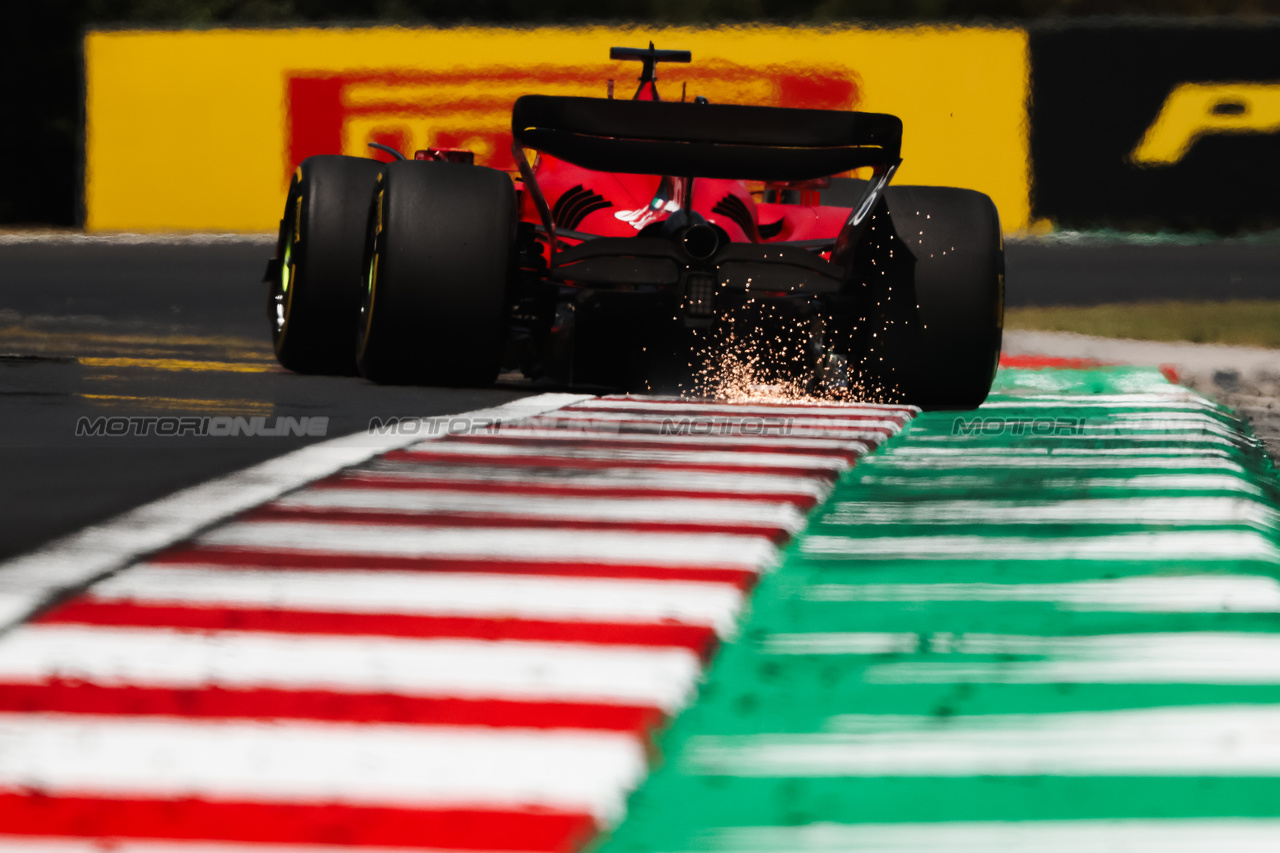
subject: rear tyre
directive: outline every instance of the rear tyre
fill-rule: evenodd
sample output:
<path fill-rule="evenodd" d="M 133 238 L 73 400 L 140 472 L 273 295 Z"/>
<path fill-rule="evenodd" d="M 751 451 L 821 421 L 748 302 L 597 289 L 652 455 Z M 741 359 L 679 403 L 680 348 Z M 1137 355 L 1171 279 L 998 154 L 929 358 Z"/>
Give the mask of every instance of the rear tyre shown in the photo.
<path fill-rule="evenodd" d="M 900 186 L 886 189 L 887 221 L 883 218 L 884 206 L 878 208 L 873 225 L 887 224 L 891 227 L 868 230 L 869 255 L 877 262 L 872 268 L 864 267 L 879 339 L 871 343 L 866 362 L 887 388 L 896 389 L 893 395 L 927 410 L 972 409 L 984 402 L 996 373 L 1002 338 L 1004 290 L 1003 246 L 998 214 L 990 198 L 976 191 L 945 187 Z"/>
<path fill-rule="evenodd" d="M 268 278 L 270 289 L 268 305 L 277 360 L 285 367 L 298 373 L 348 375 L 355 374 L 356 318 L 361 296 L 362 267 L 368 207 L 382 164 L 372 160 L 341 156 L 317 156 L 306 159 L 296 170 L 290 186 L 281 223 L 280 255 Z"/>
<path fill-rule="evenodd" d="M 386 166 L 368 216 L 365 281 L 358 331 L 357 363 L 362 376 L 379 383 L 478 386 L 491 384 L 497 377 L 505 345 L 507 292 L 516 268 L 517 214 L 513 182 L 503 173 L 489 168 L 445 162 L 401 161 Z"/>

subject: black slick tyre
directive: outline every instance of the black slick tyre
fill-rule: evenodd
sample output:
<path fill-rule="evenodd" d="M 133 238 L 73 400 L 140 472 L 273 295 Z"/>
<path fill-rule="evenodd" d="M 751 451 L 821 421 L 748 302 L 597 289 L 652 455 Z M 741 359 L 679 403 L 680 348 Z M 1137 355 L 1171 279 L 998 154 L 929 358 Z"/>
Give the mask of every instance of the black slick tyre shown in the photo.
<path fill-rule="evenodd" d="M 928 410 L 966 410 L 976 408 L 986 399 L 997 369 L 1002 337 L 1004 292 L 1003 243 L 997 211 L 989 197 L 977 191 L 948 187 L 890 186 L 872 218 L 865 241 L 859 245 L 861 273 L 869 299 L 865 312 L 875 336 L 867 338 L 862 363 L 874 386 L 885 390 L 885 398 L 904 401 Z"/>
<path fill-rule="evenodd" d="M 268 307 L 276 356 L 281 365 L 298 373 L 348 375 L 356 373 L 355 350 L 368 208 L 382 164 L 377 161 L 345 156 L 314 156 L 303 161 L 292 177 L 281 225 L 279 256 L 267 280 L 270 286 Z"/>
<path fill-rule="evenodd" d="M 516 207 L 513 183 L 504 173 L 488 168 L 448 162 L 402 161 L 386 166 L 368 217 L 365 279 L 358 333 L 357 360 L 362 376 L 379 383 L 476 387 L 490 384 L 497 378 L 505 345 L 508 288 L 516 268 Z"/>

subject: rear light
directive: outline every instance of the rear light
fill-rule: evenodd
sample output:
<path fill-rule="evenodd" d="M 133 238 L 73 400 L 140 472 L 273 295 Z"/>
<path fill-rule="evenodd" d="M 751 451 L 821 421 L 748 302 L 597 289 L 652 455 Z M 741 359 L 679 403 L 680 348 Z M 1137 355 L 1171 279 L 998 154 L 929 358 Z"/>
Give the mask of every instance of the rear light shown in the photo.
<path fill-rule="evenodd" d="M 689 317 L 710 317 L 713 312 L 716 280 L 710 275 L 693 273 L 687 276 L 686 281 L 683 307 L 685 315 Z"/>

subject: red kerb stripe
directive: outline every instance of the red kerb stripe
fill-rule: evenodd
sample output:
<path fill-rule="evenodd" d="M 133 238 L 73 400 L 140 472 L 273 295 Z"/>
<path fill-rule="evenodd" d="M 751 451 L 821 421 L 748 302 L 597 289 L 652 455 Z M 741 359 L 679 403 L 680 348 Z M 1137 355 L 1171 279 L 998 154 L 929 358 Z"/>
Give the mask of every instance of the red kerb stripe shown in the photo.
<path fill-rule="evenodd" d="M 574 530 L 606 530 L 634 532 L 723 534 L 765 537 L 778 544 L 788 539 L 789 531 L 775 524 L 753 524 L 714 522 L 637 521 L 526 516 L 496 512 L 485 515 L 436 512 L 423 512 L 299 506 L 264 505 L 240 517 L 240 521 L 299 521 L 352 524 L 410 525 L 424 527 L 463 528 L 524 528 Z"/>
<path fill-rule="evenodd" d="M 1088 358 L 1077 358 L 1029 355 L 1017 355 L 1001 354 L 999 362 L 1000 366 L 1008 368 L 1029 369 L 1057 368 L 1076 369 L 1087 369 L 1101 366 L 1103 362 Z"/>
<path fill-rule="evenodd" d="M 396 556 L 286 550 L 226 548 L 207 546 L 180 546 L 151 557 L 148 562 L 163 565 L 215 565 L 253 569 L 264 568 L 301 570 L 326 569 L 424 571 L 571 577 L 695 581 L 723 583 L 746 589 L 753 585 L 757 576 L 756 572 L 742 569 L 649 565 L 622 565 L 586 563 L 518 561 Z"/>
<path fill-rule="evenodd" d="M 645 706 L 412 696 L 387 693 L 353 693 L 313 690 L 136 687 L 132 686 L 106 686 L 81 682 L 55 680 L 37 683 L 0 683 L 0 711 L 11 713 L 47 713 L 134 716 L 157 716 L 205 719 L 295 719 L 352 723 L 550 729 L 574 729 L 619 732 L 645 736 L 665 720 L 660 709 Z"/>
<path fill-rule="evenodd" d="M 574 458 L 558 456 L 466 454 L 441 453 L 433 450 L 399 450 L 386 453 L 383 459 L 393 462 L 416 462 L 487 465 L 508 468 L 550 468 L 596 470 L 621 468 L 701 471 L 727 474 L 762 473 L 779 476 L 820 477 L 831 481 L 841 472 L 825 466 L 750 466 L 708 463 L 655 460 Z"/>
<path fill-rule="evenodd" d="M 716 636 L 712 627 L 682 624 L 639 624 L 373 613 L 320 612 L 262 608 L 254 609 L 219 606 L 180 606 L 119 601 L 99 601 L 81 596 L 40 616 L 35 621 L 44 624 L 69 624 L 169 628 L 209 631 L 249 631 L 294 634 L 383 636 L 413 638 L 443 638 L 684 648 L 705 656 L 710 651 Z"/>
<path fill-rule="evenodd" d="M 245 842 L 418 847 L 442 850 L 552 851 L 562 853 L 579 850 L 597 830 L 591 816 L 540 810 L 445 809 L 318 804 L 235 802 L 192 799 L 158 799 L 55 796 L 38 791 L 31 794 L 0 794 L 0 833 L 35 836 L 161 839 L 202 839 Z"/>
<path fill-rule="evenodd" d="M 565 429 L 562 434 L 551 436 L 544 435 L 530 436 L 522 434 L 522 429 L 548 429 L 533 425 L 528 427 L 506 427 L 499 433 L 446 436 L 439 440 L 453 444 L 474 442 L 549 449 L 560 449 L 570 445 L 576 448 L 607 450 L 722 452 L 742 452 L 818 456 L 840 458 L 851 461 L 860 455 L 860 449 L 847 447 L 840 439 L 813 438 L 823 444 L 818 446 L 787 444 L 783 438 L 708 442 L 685 439 L 665 439 L 661 441 L 640 441 L 597 437 L 591 433 Z"/>

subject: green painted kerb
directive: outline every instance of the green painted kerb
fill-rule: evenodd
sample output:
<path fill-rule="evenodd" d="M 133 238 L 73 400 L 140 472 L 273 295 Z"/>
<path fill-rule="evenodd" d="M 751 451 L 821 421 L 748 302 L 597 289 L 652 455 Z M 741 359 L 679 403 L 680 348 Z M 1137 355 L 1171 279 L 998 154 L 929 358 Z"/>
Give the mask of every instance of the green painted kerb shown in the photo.
<path fill-rule="evenodd" d="M 990 400 L 976 413 L 927 413 L 845 475 L 755 594 L 738 637 L 718 654 L 696 703 L 666 732 L 649 778 L 630 800 L 626 820 L 596 846 L 601 851 L 1067 850 L 1133 837 L 1135 849 L 1159 849 L 1160 839 L 1212 837 L 1227 851 L 1280 835 L 1280 520 L 1276 475 L 1259 444 L 1232 413 L 1146 369 L 1002 370 Z"/>

